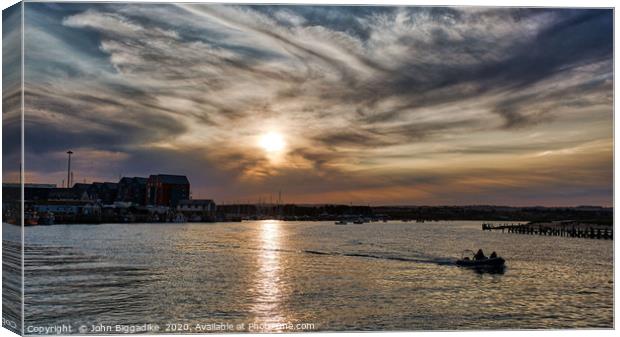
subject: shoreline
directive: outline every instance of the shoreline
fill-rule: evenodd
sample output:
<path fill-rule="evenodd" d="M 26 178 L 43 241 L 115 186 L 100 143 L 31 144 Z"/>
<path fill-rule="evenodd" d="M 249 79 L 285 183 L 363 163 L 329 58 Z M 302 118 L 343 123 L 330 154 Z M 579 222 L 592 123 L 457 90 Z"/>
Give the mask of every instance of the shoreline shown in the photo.
<path fill-rule="evenodd" d="M 326 222 L 332 222 L 339 219 L 317 219 L 313 220 L 301 219 L 282 219 L 266 218 L 264 219 L 252 219 L 213 221 L 159 221 L 153 222 L 145 221 L 123 222 L 112 222 L 108 221 L 96 222 L 66 222 L 43 224 L 26 224 L 22 227 L 43 227 L 59 225 L 107 225 L 105 224 L 118 225 L 159 224 L 211 224 L 234 223 L 265 221 L 294 222 L 305 222 L 309 223 Z M 379 220 L 367 221 L 363 223 L 345 223 L 349 226 L 353 226 L 373 224 L 377 225 L 395 223 L 413 224 L 434 223 L 463 221 L 480 222 L 483 227 L 487 225 L 496 225 L 501 226 L 505 225 L 514 226 L 533 226 L 556 227 L 568 226 L 561 223 L 567 221 L 551 221 L 547 222 L 520 220 L 500 220 L 478 219 L 443 219 L 418 221 L 414 220 L 408 220 L 394 219 L 383 221 Z M 582 221 L 574 221 L 570 226 L 581 229 L 590 228 L 613 228 L 613 224 Z M 17 227 L 21 227 L 20 225 L 3 221 L 2 225 L 9 225 Z M 492 222 L 497 224 L 490 224 Z"/>

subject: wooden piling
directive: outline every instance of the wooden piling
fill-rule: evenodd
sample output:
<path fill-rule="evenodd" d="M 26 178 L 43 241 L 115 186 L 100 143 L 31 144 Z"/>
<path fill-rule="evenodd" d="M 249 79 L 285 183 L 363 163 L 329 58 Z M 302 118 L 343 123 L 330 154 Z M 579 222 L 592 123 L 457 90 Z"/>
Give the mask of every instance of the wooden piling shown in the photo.
<path fill-rule="evenodd" d="M 502 233 L 535 235 L 548 236 L 555 236 L 575 238 L 604 239 L 613 240 L 613 228 L 603 227 L 599 225 L 585 224 L 572 221 L 561 221 L 563 222 L 539 223 L 517 224 L 496 224 L 482 223 L 482 231 L 501 230 Z"/>

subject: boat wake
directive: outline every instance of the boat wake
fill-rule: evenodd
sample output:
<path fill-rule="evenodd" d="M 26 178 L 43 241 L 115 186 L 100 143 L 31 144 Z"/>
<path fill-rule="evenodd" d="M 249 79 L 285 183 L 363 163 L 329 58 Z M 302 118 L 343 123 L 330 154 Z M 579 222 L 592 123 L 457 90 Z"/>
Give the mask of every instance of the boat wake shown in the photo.
<path fill-rule="evenodd" d="M 302 250 L 303 253 L 318 255 L 340 256 L 351 257 L 367 258 L 384 260 L 403 261 L 405 262 L 420 263 L 442 265 L 454 265 L 455 261 L 451 258 L 435 258 L 429 257 L 422 258 L 406 257 L 398 255 L 381 253 L 343 252 L 325 252 L 313 250 Z"/>
<path fill-rule="evenodd" d="M 452 258 L 427 256 L 417 257 L 404 256 L 398 253 L 374 252 L 343 252 L 331 251 L 309 250 L 311 249 L 303 250 L 291 250 L 276 248 L 268 249 L 270 248 L 246 248 L 244 249 L 263 251 L 265 250 L 279 252 L 283 253 L 319 255 L 324 256 L 333 256 L 365 258 L 396 261 L 416 263 L 442 265 L 442 266 L 451 265 L 455 265 L 456 259 Z M 239 246 L 232 247 L 227 245 L 227 248 L 244 248 Z"/>

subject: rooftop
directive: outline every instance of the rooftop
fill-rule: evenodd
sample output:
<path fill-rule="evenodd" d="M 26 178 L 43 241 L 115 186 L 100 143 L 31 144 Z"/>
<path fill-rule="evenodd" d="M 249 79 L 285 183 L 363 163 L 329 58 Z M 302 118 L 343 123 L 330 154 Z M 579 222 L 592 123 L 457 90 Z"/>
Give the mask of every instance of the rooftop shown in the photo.
<path fill-rule="evenodd" d="M 146 184 L 148 180 L 148 178 L 142 177 L 124 177 L 118 182 L 121 183 L 125 183 L 136 182 L 142 184 Z"/>
<path fill-rule="evenodd" d="M 182 175 L 173 175 L 163 174 L 160 174 L 156 175 L 151 175 L 148 179 L 152 178 L 159 179 L 159 181 L 163 183 L 174 184 L 189 184 L 189 181 L 186 176 Z"/>

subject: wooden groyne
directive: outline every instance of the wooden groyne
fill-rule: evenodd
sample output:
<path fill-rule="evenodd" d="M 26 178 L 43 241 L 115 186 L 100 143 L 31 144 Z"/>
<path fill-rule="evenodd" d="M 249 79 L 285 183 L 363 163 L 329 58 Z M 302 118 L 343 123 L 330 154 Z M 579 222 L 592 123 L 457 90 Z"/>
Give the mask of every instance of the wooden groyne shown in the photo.
<path fill-rule="evenodd" d="M 498 224 L 482 223 L 482 231 L 490 231 L 494 230 L 509 233 L 535 235 L 554 236 L 577 238 L 604 239 L 613 240 L 613 226 L 606 226 L 568 221 L 559 221 L 555 222 L 536 223 L 518 224 Z"/>

